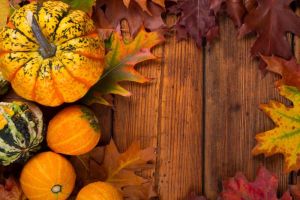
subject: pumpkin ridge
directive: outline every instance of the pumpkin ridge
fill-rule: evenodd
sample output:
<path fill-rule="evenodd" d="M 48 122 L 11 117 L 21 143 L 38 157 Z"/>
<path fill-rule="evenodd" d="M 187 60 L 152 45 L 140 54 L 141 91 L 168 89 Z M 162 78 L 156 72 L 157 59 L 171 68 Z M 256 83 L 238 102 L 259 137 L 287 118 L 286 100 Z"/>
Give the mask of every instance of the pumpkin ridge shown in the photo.
<path fill-rule="evenodd" d="M 15 125 L 10 116 L 7 115 L 2 107 L 0 107 L 0 112 L 3 117 L 7 120 L 7 124 L 10 129 L 11 130 L 13 130 L 11 131 L 16 133 L 12 135 L 17 143 L 18 141 L 17 145 L 23 148 L 25 148 L 25 143 L 23 145 L 21 140 L 24 140 L 25 141 L 25 139 L 22 134 L 18 131 Z"/>
<path fill-rule="evenodd" d="M 30 58 L 29 60 L 22 65 L 9 77 L 7 77 L 7 80 L 10 81 L 14 79 L 15 79 L 17 73 L 27 64 L 35 58 Z"/>
<path fill-rule="evenodd" d="M 103 61 L 104 61 L 105 58 L 104 57 L 100 58 L 98 58 L 91 55 L 93 54 L 89 54 L 84 52 L 78 51 L 76 51 L 72 53 L 77 54 L 85 57 L 92 60 Z"/>
<path fill-rule="evenodd" d="M 93 85 L 90 84 L 86 81 L 85 80 L 75 76 L 71 71 L 72 70 L 69 70 L 66 66 L 66 64 L 65 66 L 60 58 L 59 60 L 62 64 L 71 77 L 76 81 L 83 84 L 84 86 L 85 84 L 85 87 L 89 88 Z"/>
<path fill-rule="evenodd" d="M 75 153 L 73 152 L 77 152 L 81 150 L 86 148 L 87 147 L 88 147 L 95 142 L 92 140 L 94 137 L 95 136 L 91 136 L 89 139 L 89 142 L 81 146 L 77 149 L 73 149 L 73 151 L 69 151 L 68 153 L 72 155 L 73 154 Z"/>
<path fill-rule="evenodd" d="M 53 86 L 55 90 L 56 95 L 57 93 L 58 99 L 59 99 L 64 102 L 65 101 L 64 98 L 57 85 L 55 77 L 51 68 L 51 75 L 53 82 Z"/>
<path fill-rule="evenodd" d="M 26 37 L 27 40 L 35 44 L 39 44 L 37 43 L 33 40 L 27 36 L 20 30 L 18 28 L 14 28 L 16 29 L 12 29 L 15 30 L 25 37 Z"/>
<path fill-rule="evenodd" d="M 66 43 L 74 39 L 77 39 L 81 38 L 88 37 L 92 36 L 93 38 L 93 35 L 98 34 L 97 30 L 95 30 L 91 32 L 83 35 L 82 36 L 78 36 L 65 41 L 64 42 L 60 44 L 56 44 L 57 46 L 58 47 L 65 43 Z"/>
<path fill-rule="evenodd" d="M 63 13 L 62 17 L 59 19 L 59 22 L 56 26 L 52 36 L 51 35 L 49 39 L 48 37 L 49 41 L 51 41 L 53 43 L 55 43 L 56 38 L 56 34 L 57 30 L 59 27 L 61 23 L 63 18 L 64 18 L 70 13 L 71 7 L 69 7 L 67 11 Z"/>

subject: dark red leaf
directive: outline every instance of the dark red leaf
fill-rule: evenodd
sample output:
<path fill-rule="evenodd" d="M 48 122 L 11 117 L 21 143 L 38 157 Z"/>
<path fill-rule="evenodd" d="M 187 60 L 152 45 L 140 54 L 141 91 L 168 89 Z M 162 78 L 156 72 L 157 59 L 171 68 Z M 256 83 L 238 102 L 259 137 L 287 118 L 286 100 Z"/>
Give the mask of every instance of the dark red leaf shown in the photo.
<path fill-rule="evenodd" d="M 251 32 L 257 33 L 257 39 L 251 49 L 251 54 L 256 57 L 261 54 L 269 56 L 273 55 L 282 57 L 286 59 L 291 59 L 292 55 L 292 51 L 290 45 L 290 43 L 287 37 L 287 32 L 291 32 L 297 35 L 300 35 L 300 18 L 290 9 L 289 5 L 291 4 L 292 0 L 258 0 L 258 6 L 247 15 L 244 20 L 244 24 L 242 26 L 239 31 L 239 37 L 242 37 L 246 35 Z"/>
<path fill-rule="evenodd" d="M 178 40 L 185 39 L 189 36 L 196 41 L 198 47 L 202 47 L 202 39 L 206 37 L 209 42 L 219 35 L 219 28 L 217 22 L 216 17 L 210 9 L 210 4 L 209 0 L 191 0 L 189 1 L 179 1 L 174 7 L 170 9 L 172 13 L 177 14 L 179 18 L 175 26 L 177 33 Z"/>

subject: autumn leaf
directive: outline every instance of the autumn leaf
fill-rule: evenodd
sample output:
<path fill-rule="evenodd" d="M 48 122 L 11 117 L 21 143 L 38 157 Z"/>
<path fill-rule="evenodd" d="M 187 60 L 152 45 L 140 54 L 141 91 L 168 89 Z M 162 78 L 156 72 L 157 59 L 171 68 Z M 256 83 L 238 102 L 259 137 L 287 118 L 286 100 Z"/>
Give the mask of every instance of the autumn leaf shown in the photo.
<path fill-rule="evenodd" d="M 239 172 L 233 177 L 223 182 L 223 189 L 219 199 L 223 200 L 241 200 L 245 199 L 254 200 L 278 200 L 277 195 L 278 182 L 278 178 L 267 170 L 265 167 L 261 167 L 258 171 L 255 181 L 249 182 L 243 174 Z M 292 199 L 288 192 L 283 195 L 282 200 L 292 200 Z"/>
<path fill-rule="evenodd" d="M 242 25 L 245 15 L 249 12 L 256 8 L 257 4 L 256 0 L 211 0 L 210 5 L 210 9 L 212 9 L 217 17 L 224 9 L 226 13 L 229 17 L 230 17 L 235 25 L 235 26 L 239 27 Z"/>
<path fill-rule="evenodd" d="M 18 184 L 14 178 L 10 177 L 7 179 L 6 180 L 4 185 L 1 185 L 0 183 L 0 199 L 3 200 L 24 200 L 26 199 L 19 184 Z"/>
<path fill-rule="evenodd" d="M 82 10 L 90 14 L 91 16 L 93 6 L 95 6 L 96 2 L 96 0 L 61 0 L 64 2 L 70 5 L 73 9 L 77 9 Z"/>
<path fill-rule="evenodd" d="M 143 9 L 141 10 L 148 12 L 151 16 L 151 12 L 148 9 L 147 3 L 151 2 L 149 0 L 135 0 L 135 2 Z M 152 2 L 153 2 L 163 7 L 164 7 L 164 0 L 153 0 Z M 130 5 L 131 0 L 123 0 L 124 5 L 128 8 L 129 8 L 129 3 Z"/>
<path fill-rule="evenodd" d="M 132 36 L 136 36 L 141 28 L 144 27 L 148 30 L 153 31 L 160 29 L 167 28 L 161 16 L 164 11 L 164 8 L 157 4 L 152 2 L 153 1 L 148 1 L 147 6 L 147 10 L 150 12 L 144 12 L 136 1 L 129 1 L 131 2 L 127 8 L 124 4 L 122 0 L 97 0 L 96 5 L 95 11 L 93 16 L 94 20 L 100 29 L 116 29 L 120 26 L 120 22 L 125 19 L 128 23 L 130 32 Z"/>
<path fill-rule="evenodd" d="M 175 26 L 176 31 L 177 33 L 177 37 L 179 40 L 186 39 L 189 37 L 193 38 L 195 40 L 198 47 L 201 47 L 203 38 L 206 38 L 210 42 L 216 37 L 218 36 L 219 32 L 219 28 L 217 22 L 216 17 L 210 10 L 210 0 L 191 0 L 189 1 L 180 1 L 170 9 L 171 13 L 176 14 L 179 18 Z"/>
<path fill-rule="evenodd" d="M 263 104 L 259 107 L 275 122 L 276 127 L 273 129 L 256 135 L 257 144 L 253 150 L 253 154 L 255 155 L 263 153 L 267 156 L 270 156 L 274 154 L 280 153 L 284 155 L 285 165 L 285 171 L 287 172 L 300 169 L 300 160 L 298 156 L 300 151 L 300 110 L 300 91 L 295 87 L 283 85 L 278 86 L 281 95 L 293 102 L 293 106 L 286 106 L 283 104 L 276 101 L 272 101 L 268 104 Z"/>
<path fill-rule="evenodd" d="M 150 80 L 143 76 L 134 69 L 135 65 L 144 61 L 148 60 L 157 59 L 151 52 L 151 48 L 162 42 L 164 39 L 158 32 L 154 32 L 148 33 L 142 29 L 132 42 L 124 42 L 122 38 L 118 33 L 114 33 L 108 43 L 108 49 L 111 49 L 105 58 L 106 62 L 105 70 L 102 76 L 97 84 L 92 88 L 84 99 L 84 102 L 87 104 L 98 103 L 108 105 L 110 104 L 103 98 L 103 95 L 116 94 L 124 96 L 128 96 L 132 94 L 131 93 L 119 85 L 119 82 L 124 81 L 131 81 L 140 83 L 144 83 Z"/>
<path fill-rule="evenodd" d="M 242 37 L 254 31 L 257 35 L 257 39 L 252 47 L 251 52 L 252 55 L 257 57 L 261 54 L 264 55 L 269 56 L 273 55 L 282 57 L 286 59 L 291 59 L 292 55 L 292 51 L 290 45 L 290 43 L 287 37 L 287 32 L 291 32 L 297 35 L 300 35 L 300 18 L 293 12 L 289 6 L 293 0 L 260 0 L 257 7 L 253 10 L 245 17 L 244 22 L 239 31 L 239 37 Z"/>
<path fill-rule="evenodd" d="M 278 85 L 283 85 L 294 86 L 300 89 L 300 66 L 295 58 L 289 59 L 291 60 L 287 60 L 274 56 L 269 56 L 271 57 L 265 56 L 260 56 L 267 65 L 266 69 L 282 76 L 282 79 L 277 82 Z"/>
<path fill-rule="evenodd" d="M 134 143 L 123 153 L 119 153 L 119 152 L 115 144 L 112 139 L 110 144 L 105 148 L 105 155 L 103 163 L 101 166 L 104 168 L 107 174 L 106 182 L 110 183 L 119 189 L 123 194 L 124 198 L 135 199 L 141 199 L 137 198 L 142 194 L 147 194 L 153 197 L 152 184 L 149 184 L 150 180 L 137 175 L 136 176 L 136 172 L 144 169 L 148 169 L 153 167 L 152 163 L 156 157 L 155 153 L 155 149 L 151 147 L 141 150 L 138 143 Z M 144 199 L 149 199 L 148 197 Z"/>

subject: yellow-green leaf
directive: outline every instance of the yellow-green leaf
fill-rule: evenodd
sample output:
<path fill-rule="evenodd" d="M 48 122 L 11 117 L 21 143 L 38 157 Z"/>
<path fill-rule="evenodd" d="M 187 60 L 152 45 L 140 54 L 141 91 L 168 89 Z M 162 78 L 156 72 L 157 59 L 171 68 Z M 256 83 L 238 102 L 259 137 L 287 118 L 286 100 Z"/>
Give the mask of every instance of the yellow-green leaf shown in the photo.
<path fill-rule="evenodd" d="M 103 74 L 99 81 L 89 92 L 84 99 L 84 102 L 87 104 L 98 103 L 108 105 L 110 104 L 102 96 L 110 94 L 115 94 L 125 96 L 129 96 L 132 94 L 121 86 L 118 82 L 127 81 L 131 81 L 140 83 L 144 83 L 150 80 L 135 70 L 135 65 L 144 61 L 151 60 L 156 58 L 151 52 L 151 48 L 162 42 L 164 39 L 160 33 L 156 32 L 151 32 L 149 33 L 144 30 L 141 30 L 132 42 L 124 42 L 122 37 L 117 33 L 113 34 L 110 39 L 107 43 L 107 48 L 111 50 L 109 52 L 105 58 L 105 69 Z"/>
<path fill-rule="evenodd" d="M 261 105 L 260 107 L 274 122 L 276 126 L 274 129 L 256 135 L 257 144 L 253 150 L 253 154 L 257 155 L 262 153 L 268 156 L 279 153 L 284 155 L 285 165 L 285 171 L 287 172 L 300 169 L 300 160 L 299 156 L 300 152 L 300 91 L 295 87 L 283 85 L 278 87 L 281 95 L 293 102 L 293 106 L 287 106 L 283 104 L 276 101 L 271 101 L 270 103 Z"/>
<path fill-rule="evenodd" d="M 0 32 L 1 30 L 4 26 L 5 26 L 7 21 L 7 17 L 9 16 L 10 12 L 10 6 L 8 0 L 0 0 L 0 6 L 1 4 L 0 9 Z"/>
<path fill-rule="evenodd" d="M 92 13 L 92 7 L 95 5 L 96 1 L 97 0 L 61 0 L 64 2 L 70 5 L 73 9 L 77 9 L 82 10 L 90 14 Z"/>

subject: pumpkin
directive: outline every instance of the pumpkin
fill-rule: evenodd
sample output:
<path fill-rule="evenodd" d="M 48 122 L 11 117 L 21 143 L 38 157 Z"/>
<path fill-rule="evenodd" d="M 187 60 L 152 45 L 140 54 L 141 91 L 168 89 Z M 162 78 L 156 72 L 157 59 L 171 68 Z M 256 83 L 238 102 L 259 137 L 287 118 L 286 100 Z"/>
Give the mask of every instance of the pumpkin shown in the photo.
<path fill-rule="evenodd" d="M 0 105 L 0 163 L 5 166 L 15 162 L 23 162 L 27 160 L 33 153 L 40 149 L 40 145 L 43 140 L 43 117 L 41 111 L 37 107 L 33 105 L 28 103 L 18 102 L 10 102 L 12 103 L 1 102 Z"/>
<path fill-rule="evenodd" d="M 6 80 L 4 78 L 0 70 L 0 96 L 6 94 L 8 92 L 9 88 L 9 82 Z"/>
<path fill-rule="evenodd" d="M 62 110 L 50 120 L 48 127 L 47 134 L 47 142 L 49 147 L 54 151 L 58 153 L 69 155 L 79 155 L 87 153 L 91 150 L 96 146 L 100 139 L 101 133 L 99 123 L 97 118 L 93 112 L 88 108 L 84 106 L 77 105 L 73 105 Z"/>
<path fill-rule="evenodd" d="M 62 156 L 53 152 L 43 152 L 30 159 L 23 169 L 21 173 L 20 179 L 20 183 L 23 191 L 26 197 L 31 200 L 64 200 L 68 198 L 72 192 L 73 188 L 74 188 L 76 176 L 74 168 L 68 160 Z"/>
<path fill-rule="evenodd" d="M 103 71 L 104 53 L 103 42 L 98 34 L 93 22 L 85 12 L 78 10 L 72 10 L 68 4 L 58 1 L 47 1 L 42 3 L 38 3 L 34 2 L 24 6 L 14 12 L 10 19 L 8 24 L 0 33 L 0 69 L 5 79 L 9 81 L 17 94 L 25 99 L 34 101 L 47 106 L 57 106 L 65 102 L 72 102 L 76 101 L 85 95 L 91 86 L 93 86 L 99 79 Z"/>
<path fill-rule="evenodd" d="M 91 183 L 81 189 L 77 196 L 76 200 L 121 200 L 123 199 L 121 195 L 116 188 L 109 184 L 110 183 L 100 182 L 93 182 L 95 183 Z"/>

